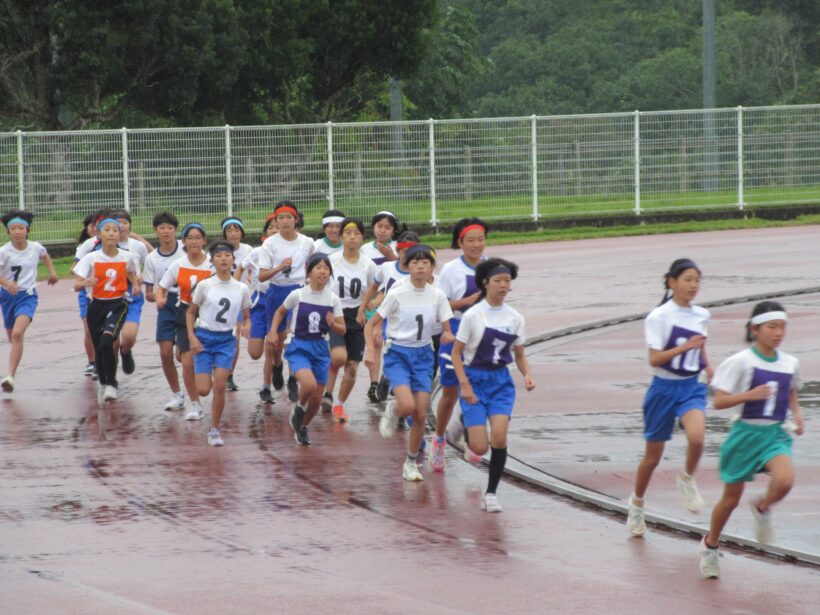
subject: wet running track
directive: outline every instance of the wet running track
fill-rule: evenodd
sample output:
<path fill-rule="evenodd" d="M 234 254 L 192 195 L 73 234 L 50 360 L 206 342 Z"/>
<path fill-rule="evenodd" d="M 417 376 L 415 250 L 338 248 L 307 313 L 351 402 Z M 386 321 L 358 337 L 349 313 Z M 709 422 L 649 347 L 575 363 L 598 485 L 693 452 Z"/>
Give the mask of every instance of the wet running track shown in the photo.
<path fill-rule="evenodd" d="M 206 426 L 159 409 L 168 395 L 153 341 L 153 310 L 146 306 L 134 375 L 122 381 L 120 400 L 101 413 L 96 407 L 93 384 L 80 375 L 84 360 L 73 294 L 64 281 L 55 288 L 41 288 L 41 308 L 31 327 L 15 393 L 0 400 L 0 613 L 244 613 L 266 609 L 273 612 L 580 612 L 815 613 L 820 599 L 820 570 L 741 550 L 725 549 L 719 582 L 699 579 L 697 540 L 690 535 L 653 529 L 643 540 L 628 537 L 622 516 L 575 503 L 521 483 L 503 481 L 498 494 L 505 512 L 493 516 L 478 509 L 487 472 L 464 462 L 450 446 L 446 473 L 412 485 L 401 480 L 404 434 L 382 441 L 376 429 L 379 409 L 364 405 L 364 378 L 354 392 L 350 425 L 334 425 L 325 415 L 316 418 L 311 448 L 298 448 L 287 425 L 287 404 L 281 400 L 266 412 L 255 405 L 259 368 L 242 353 L 236 379 L 242 390 L 230 394 L 224 418 L 224 449 L 205 445 Z M 527 335 L 648 310 L 660 297 L 660 277 L 674 257 L 692 256 L 705 271 L 701 302 L 818 285 L 817 227 L 617 239 L 492 248 L 487 252 L 515 259 L 523 269 L 510 301 L 528 317 Z M 640 322 L 550 341 L 530 349 L 539 388 L 521 394 L 510 436 L 510 453 L 536 469 L 621 499 L 627 497 L 641 449 L 639 402 L 648 379 Z M 794 319 L 784 349 L 799 355 L 809 387 L 804 402 L 809 432 L 795 443 L 797 485 L 776 513 L 777 537 L 795 548 L 818 549 L 820 456 L 814 410 L 820 357 L 816 336 L 820 297 L 809 295 L 784 300 Z M 675 438 L 648 494 L 648 510 L 686 518 L 671 479 L 682 458 L 682 437 Z M 715 308 L 709 350 L 714 363 L 742 347 L 741 330 L 749 305 Z M 715 415 L 699 480 L 709 506 L 720 492 L 714 469 L 722 419 Z M 728 530 L 748 534 L 748 519 L 741 509 Z M 704 523 L 708 511 L 689 519 Z M 748 493 L 764 487 L 759 479 Z"/>

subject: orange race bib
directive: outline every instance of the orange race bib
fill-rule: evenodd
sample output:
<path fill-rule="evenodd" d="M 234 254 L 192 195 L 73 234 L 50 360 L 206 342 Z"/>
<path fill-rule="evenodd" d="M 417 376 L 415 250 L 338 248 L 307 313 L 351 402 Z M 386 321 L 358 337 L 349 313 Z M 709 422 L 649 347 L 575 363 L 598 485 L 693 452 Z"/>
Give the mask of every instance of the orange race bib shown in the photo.
<path fill-rule="evenodd" d="M 187 268 L 180 266 L 177 278 L 177 283 L 179 290 L 179 296 L 181 301 L 187 304 L 191 304 L 193 288 L 200 280 L 205 279 L 211 276 L 211 269 L 199 269 Z"/>
<path fill-rule="evenodd" d="M 98 299 L 114 299 L 123 297 L 127 290 L 127 283 L 126 262 L 94 262 L 94 277 L 96 281 L 92 293 L 92 297 Z"/>

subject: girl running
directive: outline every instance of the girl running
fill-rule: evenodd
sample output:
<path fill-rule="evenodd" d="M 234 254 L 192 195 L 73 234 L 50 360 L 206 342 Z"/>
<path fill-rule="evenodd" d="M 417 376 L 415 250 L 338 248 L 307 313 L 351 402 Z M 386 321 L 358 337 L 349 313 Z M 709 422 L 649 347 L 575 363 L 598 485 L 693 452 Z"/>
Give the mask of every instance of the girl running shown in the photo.
<path fill-rule="evenodd" d="M 322 219 L 322 231 L 314 242 L 314 252 L 332 255 L 342 250 L 341 232 L 342 226 L 345 216 L 343 212 L 332 208 L 324 213 Z"/>
<path fill-rule="evenodd" d="M 701 545 L 700 571 L 705 578 L 719 578 L 718 550 L 720 534 L 740 501 L 746 483 L 754 480 L 756 474 L 766 472 L 770 474 L 768 489 L 764 496 L 750 503 L 755 523 L 755 537 L 761 544 L 772 540 L 771 507 L 787 495 L 795 482 L 792 461 L 792 437 L 783 429 L 790 410 L 794 421 L 796 435 L 802 435 L 804 423 L 796 392 L 802 384 L 798 359 L 777 350 L 786 334 L 787 316 L 782 304 L 772 301 L 764 301 L 755 306 L 747 326 L 747 341 L 754 343 L 751 347 L 728 358 L 718 368 L 713 381 L 715 410 L 733 409 L 735 420 L 720 451 L 720 478 L 725 484 L 722 497 L 713 509 L 709 531 L 703 538 Z"/>
<path fill-rule="evenodd" d="M 9 211 L 0 218 L 11 240 L 0 248 L 0 300 L 6 332 L 11 345 L 9 353 L 9 372 L 0 382 L 3 391 L 10 393 L 14 391 L 16 372 L 23 354 L 25 332 L 33 319 L 38 303 L 38 296 L 36 290 L 37 268 L 41 259 L 48 269 L 48 285 L 55 285 L 58 280 L 52 261 L 45 247 L 28 239 L 34 214 L 26 211 Z"/>
<path fill-rule="evenodd" d="M 94 348 L 86 321 L 86 315 L 88 303 L 88 296 L 84 286 L 77 294 L 80 317 L 83 323 L 84 337 L 83 341 L 87 359 L 84 375 L 96 379 L 97 377 Z M 110 213 L 107 209 L 86 215 L 83 221 L 83 229 L 79 236 L 73 264 L 71 270 L 72 274 L 76 264 L 87 252 L 83 246 L 88 239 L 97 239 L 97 222 L 109 217 Z"/>
<path fill-rule="evenodd" d="M 75 291 L 85 288 L 91 289 L 91 299 L 87 312 L 87 322 L 94 346 L 98 378 L 97 400 L 100 407 L 107 401 L 117 400 L 118 395 L 116 374 L 117 366 L 116 343 L 127 314 L 128 306 L 125 296 L 130 282 L 134 293 L 138 296 L 141 288 L 137 283 L 137 266 L 132 254 L 118 247 L 120 231 L 119 222 L 111 218 L 106 218 L 97 224 L 101 248 L 85 255 L 74 267 L 76 281 L 74 287 Z"/>
<path fill-rule="evenodd" d="M 163 275 L 155 291 L 156 302 L 158 309 L 163 309 L 168 301 L 169 295 L 174 288 L 178 288 L 178 297 L 175 318 L 175 341 L 180 353 L 180 358 L 182 365 L 183 383 L 191 401 L 190 407 L 185 416 L 185 420 L 201 420 L 204 414 L 200 404 L 194 369 L 194 361 L 188 335 L 186 313 L 191 303 L 193 290 L 197 283 L 211 276 L 212 270 L 208 255 L 203 249 L 206 238 L 205 228 L 196 221 L 183 226 L 181 236 L 185 254 L 170 265 Z"/>
<path fill-rule="evenodd" d="M 442 266 L 438 286 L 448 299 L 454 316 L 451 325 L 454 335 L 457 333 L 460 321 L 469 309 L 479 300 L 480 292 L 475 282 L 475 269 L 482 260 L 489 228 L 483 220 L 476 218 L 465 218 L 456 223 L 453 229 L 451 247 L 462 251 L 462 256 Z M 444 471 L 446 443 L 445 433 L 458 397 L 458 383 L 451 359 L 453 347 L 442 340 L 439 352 L 439 361 L 441 392 L 437 409 L 435 434 L 432 440 L 431 463 L 436 471 Z M 479 458 L 473 456 L 469 447 L 465 445 L 465 455 L 475 463 Z"/>
<path fill-rule="evenodd" d="M 696 513 L 704 504 L 692 475 L 697 468 L 703 449 L 705 429 L 706 385 L 699 381 L 702 371 L 707 381 L 711 380 L 712 370 L 705 349 L 709 311 L 692 303 L 700 287 L 701 271 L 691 259 L 675 260 L 664 277 L 665 293 L 661 304 L 649 313 L 645 321 L 646 342 L 649 349 L 649 363 L 654 369 L 654 376 L 643 402 L 645 453 L 638 467 L 634 491 L 629 500 L 627 528 L 635 536 L 642 536 L 647 531 L 644 516 L 644 496 L 654 471 L 661 461 L 666 441 L 671 439 L 675 423 L 679 423 L 685 431 L 687 442 L 685 469 L 677 476 L 676 483 L 684 497 L 686 508 Z"/>
<path fill-rule="evenodd" d="M 289 201 L 279 201 L 274 210 L 278 233 L 264 241 L 263 246 L 264 250 L 259 258 L 259 282 L 263 283 L 270 280 L 271 284 L 266 301 L 266 318 L 268 323 L 272 322 L 274 313 L 290 293 L 303 285 L 306 259 L 314 250 L 313 240 L 297 231 L 298 212 L 295 205 Z M 280 342 L 276 347 L 268 346 L 272 356 L 273 370 L 272 383 L 275 390 L 280 392 L 284 386 L 282 355 L 282 348 L 284 343 L 286 319 L 280 322 L 278 334 Z M 294 398 L 296 382 L 294 378 L 289 387 L 289 395 Z"/>
<path fill-rule="evenodd" d="M 294 314 L 290 321 L 290 336 L 284 356 L 288 360 L 290 373 L 294 375 L 298 382 L 299 397 L 292 407 L 290 421 L 297 442 L 302 445 L 310 445 L 308 426 L 318 411 L 330 364 L 330 357 L 326 340 L 329 330 L 338 335 L 345 335 L 345 320 L 340 299 L 330 291 L 329 281 L 334 273 L 327 254 L 315 253 L 308 258 L 305 270 L 307 286 L 292 291 L 275 312 L 268 340 L 272 346 L 277 347 L 280 342 L 277 332 L 279 325 L 290 311 Z"/>
<path fill-rule="evenodd" d="M 233 364 L 233 356 L 237 351 L 234 332 L 241 312 L 243 334 L 247 335 L 250 327 L 250 292 L 247 286 L 232 277 L 234 269 L 234 248 L 228 241 L 217 241 L 209 248 L 210 260 L 215 271 L 214 275 L 197 283 L 191 297 L 191 303 L 186 314 L 186 323 L 191 350 L 194 354 L 194 364 L 197 392 L 199 396 L 207 396 L 213 388 L 212 421 L 208 436 L 208 443 L 212 446 L 223 446 L 224 442 L 219 431 L 220 420 L 224 409 L 228 377 Z"/>
<path fill-rule="evenodd" d="M 427 283 L 435 265 L 435 256 L 432 249 L 422 244 L 407 249 L 403 263 L 411 274 L 407 281 L 394 287 L 365 328 L 367 344 L 365 362 L 370 368 L 375 360 L 374 336 L 380 335 L 382 319 L 387 319 L 387 341 L 385 345 L 384 370 L 393 390 L 396 399 L 388 404 L 379 426 L 381 435 L 387 439 L 394 434 L 400 417 L 413 416 L 413 423 L 408 440 L 407 454 L 402 473 L 404 479 L 410 481 L 424 480 L 417 466 L 418 451 L 424 434 L 424 424 L 432 388 L 434 353 L 432 346 L 433 327 L 438 321 L 443 327 L 442 342 L 446 343 L 454 341 L 449 324 L 452 313 L 444 293 Z"/>
<path fill-rule="evenodd" d="M 341 299 L 341 304 L 344 312 L 346 332 L 340 335 L 332 331 L 329 339 L 331 362 L 324 399 L 331 398 L 333 418 L 339 422 L 347 422 L 350 418 L 345 411 L 344 405 L 349 396 L 356 381 L 358 366 L 363 358 L 365 344 L 363 328 L 365 321 L 363 298 L 363 290 L 370 286 L 375 275 L 377 268 L 373 261 L 361 254 L 361 247 L 364 235 L 364 225 L 358 218 L 346 218 L 342 224 L 342 235 L 343 251 L 329 257 L 333 273 L 332 292 Z M 343 365 L 344 373 L 337 397 L 333 398 L 337 375 Z"/>
<path fill-rule="evenodd" d="M 514 360 L 524 379 L 525 390 L 532 391 L 535 386 L 527 359 L 524 354 L 524 318 L 504 302 L 518 271 L 517 265 L 501 258 L 492 258 L 477 264 L 475 278 L 481 300 L 465 315 L 460 324 L 453 349 L 453 365 L 460 387 L 460 405 L 470 447 L 476 455 L 481 456 L 491 447 L 488 485 L 482 500 L 482 508 L 488 512 L 501 512 L 502 508 L 496 497 L 496 490 L 506 464 L 508 427 L 516 396 L 515 386 L 507 366 Z M 489 438 L 486 425 L 489 420 L 490 426 Z"/>
<path fill-rule="evenodd" d="M 178 219 L 170 212 L 162 212 L 154 216 L 152 223 L 159 242 L 158 248 L 147 255 L 143 275 L 146 291 L 146 301 L 156 302 L 156 295 L 154 288 L 159 282 L 171 264 L 184 256 L 184 247 L 177 239 Z M 174 360 L 174 345 L 176 334 L 176 305 L 178 301 L 178 287 L 173 287 L 168 290 L 165 305 L 161 308 L 157 307 L 156 333 L 155 338 L 159 346 L 160 356 L 163 373 L 172 392 L 172 398 L 164 405 L 164 410 L 181 410 L 185 408 L 185 395 L 180 387 L 177 369 Z"/>
<path fill-rule="evenodd" d="M 223 239 L 229 243 L 234 249 L 234 259 L 233 272 L 236 272 L 240 263 L 242 263 L 252 250 L 252 246 L 243 242 L 245 235 L 245 230 L 241 219 L 235 216 L 229 216 L 222 220 L 221 225 Z M 240 313 L 240 318 L 237 324 L 236 336 L 235 340 L 237 345 L 230 374 L 226 385 L 228 391 L 237 391 L 238 387 L 234 381 L 233 376 L 240 353 L 240 330 L 242 318 Z M 237 274 L 236 279 L 241 279 Z"/>

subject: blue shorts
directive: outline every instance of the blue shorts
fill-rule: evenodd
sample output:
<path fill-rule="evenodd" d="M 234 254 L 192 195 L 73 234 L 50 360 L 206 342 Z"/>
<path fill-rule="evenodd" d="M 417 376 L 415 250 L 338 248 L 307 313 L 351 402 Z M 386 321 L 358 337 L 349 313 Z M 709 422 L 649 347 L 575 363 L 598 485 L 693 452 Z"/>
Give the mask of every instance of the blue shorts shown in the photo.
<path fill-rule="evenodd" d="M 474 368 L 466 366 L 465 371 L 469 381 L 478 400 L 476 404 L 470 404 L 460 397 L 459 400 L 465 427 L 484 426 L 491 415 L 502 415 L 511 416 L 516 397 L 516 391 L 514 383 L 509 371 L 506 367 L 495 369 Z"/>
<path fill-rule="evenodd" d="M 77 297 L 79 309 L 80 318 L 85 320 L 89 301 L 87 293 L 85 288 L 83 288 L 77 292 Z"/>
<path fill-rule="evenodd" d="M 458 387 L 458 380 L 453 367 L 451 355 L 453 349 L 454 343 L 440 345 L 439 353 L 440 385 L 447 387 Z M 452 333 L 454 336 L 457 332 L 460 324 L 460 320 L 453 318 L 449 321 Z"/>
<path fill-rule="evenodd" d="M 318 384 L 326 384 L 330 363 L 330 358 L 328 344 L 325 339 L 311 340 L 305 340 L 293 337 L 285 349 L 284 358 L 289 362 L 289 372 L 295 376 L 300 369 L 311 369 Z"/>
<path fill-rule="evenodd" d="M 5 328 L 9 330 L 13 329 L 15 321 L 18 316 L 27 316 L 32 321 L 38 305 L 38 297 L 36 292 L 33 288 L 28 291 L 20 291 L 13 295 L 9 293 L 4 289 L 0 289 L 0 305 L 2 305 L 2 310 Z"/>
<path fill-rule="evenodd" d="M 698 376 L 677 380 L 662 378 L 655 376 L 652 381 L 643 402 L 643 413 L 645 429 L 644 436 L 647 441 L 667 441 L 671 439 L 676 420 L 678 420 L 690 410 L 696 410 L 705 411 L 707 388 L 705 384 L 698 382 Z"/>
<path fill-rule="evenodd" d="M 265 298 L 265 313 L 268 330 L 269 331 L 276 310 L 282 305 L 284 301 L 291 292 L 301 287 L 301 285 L 278 286 L 271 284 Z M 279 325 L 278 332 L 282 332 L 286 330 L 287 323 L 291 315 L 290 309 Z"/>
<path fill-rule="evenodd" d="M 250 339 L 264 339 L 269 331 L 270 322 L 266 316 L 266 309 L 264 303 L 259 303 L 250 308 Z"/>
<path fill-rule="evenodd" d="M 399 386 L 405 385 L 409 386 L 412 392 L 423 392 L 430 393 L 432 389 L 433 368 L 434 356 L 432 346 L 428 345 L 421 347 L 407 347 L 392 343 L 384 355 L 384 374 L 393 389 Z"/>
<path fill-rule="evenodd" d="M 210 374 L 215 367 L 231 371 L 236 349 L 236 339 L 232 331 L 216 332 L 199 327 L 194 332 L 202 345 L 204 351 L 194 354 L 194 374 Z"/>
<path fill-rule="evenodd" d="M 131 300 L 128 303 L 128 307 L 125 322 L 134 322 L 139 324 L 141 317 L 142 310 L 145 300 L 144 293 L 141 293 L 136 296 L 132 296 Z"/>
<path fill-rule="evenodd" d="M 157 311 L 156 334 L 155 340 L 158 342 L 167 341 L 175 342 L 176 334 L 176 313 L 177 293 L 168 293 L 165 307 Z"/>

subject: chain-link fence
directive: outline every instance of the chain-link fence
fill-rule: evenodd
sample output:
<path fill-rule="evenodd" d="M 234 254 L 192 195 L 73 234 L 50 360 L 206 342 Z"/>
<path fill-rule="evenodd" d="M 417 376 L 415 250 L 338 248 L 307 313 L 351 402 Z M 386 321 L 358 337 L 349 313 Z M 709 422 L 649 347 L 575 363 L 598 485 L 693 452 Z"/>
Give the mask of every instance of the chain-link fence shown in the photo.
<path fill-rule="evenodd" d="M 820 105 L 465 120 L 320 124 L 316 125 L 68 132 L 0 133 L 0 208 L 25 208 L 38 214 L 35 238 L 48 242 L 64 240 L 79 234 L 82 217 L 102 207 L 129 209 L 139 232 L 150 232 L 152 216 L 165 209 L 176 213 L 183 222 L 196 219 L 216 229 L 220 219 L 230 213 L 244 218 L 247 229 L 259 227 L 275 200 L 292 198 L 306 213 L 308 226 L 316 225 L 324 209 L 332 207 L 366 218 L 380 209 L 391 208 L 408 224 L 445 224 L 469 214 L 492 219 L 519 219 L 731 207 L 816 201 L 820 182 Z"/>

